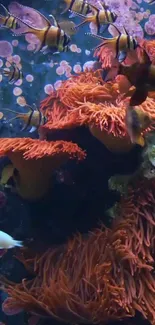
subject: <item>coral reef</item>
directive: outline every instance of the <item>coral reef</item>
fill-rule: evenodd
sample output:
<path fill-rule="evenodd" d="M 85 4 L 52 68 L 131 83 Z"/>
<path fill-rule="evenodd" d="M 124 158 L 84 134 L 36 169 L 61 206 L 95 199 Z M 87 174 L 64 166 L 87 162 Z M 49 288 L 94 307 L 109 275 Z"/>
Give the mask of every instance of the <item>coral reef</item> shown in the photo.
<path fill-rule="evenodd" d="M 105 83 L 102 79 L 100 69 L 95 72 L 92 71 L 83 73 L 76 77 L 73 77 L 68 80 L 63 82 L 61 87 L 46 98 L 41 104 L 41 109 L 48 118 L 48 121 L 45 126 L 40 127 L 41 131 L 45 134 L 53 130 L 60 129 L 66 129 L 78 127 L 84 125 L 88 127 L 93 135 L 103 142 L 108 149 L 112 151 L 129 151 L 132 147 L 132 145 L 126 131 L 125 121 L 126 103 L 128 99 L 123 99 L 123 95 L 119 88 L 119 82 L 111 82 Z M 139 107 L 144 111 L 154 117 L 154 100 L 148 97 L 147 100 Z"/>
<path fill-rule="evenodd" d="M 127 196 L 123 198 L 117 208 L 117 213 L 119 217 L 114 223 L 112 229 L 103 228 L 94 230 L 85 238 L 78 234 L 65 245 L 56 249 L 50 249 L 41 255 L 39 254 L 34 257 L 23 249 L 23 254 L 19 258 L 29 270 L 34 273 L 34 279 L 30 280 L 24 280 L 19 284 L 15 284 L 3 279 L 0 281 L 5 285 L 5 289 L 9 296 L 3 304 L 3 311 L 11 309 L 22 308 L 27 311 L 31 312 L 42 317 L 51 317 L 71 323 L 75 322 L 84 323 L 104 324 L 108 321 L 114 319 L 121 319 L 134 316 L 136 311 L 140 313 L 153 324 L 155 320 L 154 301 L 155 284 L 154 273 L 154 227 L 155 223 L 154 214 L 155 192 L 155 181 L 141 179 L 136 185 L 129 189 Z"/>
<path fill-rule="evenodd" d="M 7 156 L 11 161 L 14 167 L 17 171 L 17 174 L 14 176 L 15 186 L 18 194 L 25 199 L 34 200 L 38 199 L 44 196 L 47 192 L 49 188 L 51 181 L 51 176 L 54 169 L 59 167 L 70 158 L 76 158 L 79 160 L 85 159 L 85 153 L 75 144 L 71 142 L 59 141 L 53 142 L 41 141 L 36 139 L 26 138 L 0 138 L 0 157 Z"/>

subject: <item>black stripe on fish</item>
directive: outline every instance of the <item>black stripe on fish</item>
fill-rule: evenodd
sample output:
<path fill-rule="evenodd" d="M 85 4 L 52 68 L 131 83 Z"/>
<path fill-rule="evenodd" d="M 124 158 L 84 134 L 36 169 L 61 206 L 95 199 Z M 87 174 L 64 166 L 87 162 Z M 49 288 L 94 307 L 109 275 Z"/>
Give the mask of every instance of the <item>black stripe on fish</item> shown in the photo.
<path fill-rule="evenodd" d="M 85 12 L 86 16 L 88 14 L 90 10 L 89 5 L 90 4 L 86 3 L 86 14 Z"/>
<path fill-rule="evenodd" d="M 133 37 L 133 44 L 135 50 L 137 47 L 137 43 L 135 39 Z"/>
<path fill-rule="evenodd" d="M 47 121 L 47 119 L 44 115 L 43 117 L 43 123 L 44 125 Z"/>
<path fill-rule="evenodd" d="M 7 24 L 10 18 L 10 16 L 7 16 L 5 20 L 4 25 L 7 26 Z"/>
<path fill-rule="evenodd" d="M 116 42 L 116 58 L 118 58 L 119 52 L 119 44 L 121 35 L 119 35 Z"/>
<path fill-rule="evenodd" d="M 33 110 L 30 114 L 27 122 L 22 130 L 26 130 L 29 125 L 30 125 L 31 121 L 31 120 L 33 116 L 34 111 Z"/>
<path fill-rule="evenodd" d="M 127 47 L 130 51 L 130 46 L 131 48 L 130 44 L 131 46 L 130 37 L 127 33 L 127 37 L 126 35 L 127 39 Z"/>
<path fill-rule="evenodd" d="M 52 26 L 49 26 L 46 31 L 45 31 L 43 40 L 41 46 L 42 49 L 46 44 L 46 38 L 49 31 L 51 27 Z"/>
<path fill-rule="evenodd" d="M 107 11 L 108 10 L 104 10 L 105 18 L 108 23 L 109 21 L 109 15 Z"/>
<path fill-rule="evenodd" d="M 85 6 L 85 1 L 82 2 L 81 12 L 82 14 Z"/>
<path fill-rule="evenodd" d="M 71 10 L 74 4 L 75 0 L 72 0 L 70 6 L 69 5 L 69 10 Z"/>
<path fill-rule="evenodd" d="M 97 11 L 96 16 L 96 21 L 97 29 L 97 33 L 99 33 L 100 29 L 99 15 L 99 11 Z"/>
<path fill-rule="evenodd" d="M 58 28 L 57 35 L 57 41 L 56 39 L 57 43 L 57 46 L 59 46 L 60 39 L 61 35 L 61 30 L 62 29 Z M 65 38 L 65 32 L 64 34 L 64 40 Z"/>
<path fill-rule="evenodd" d="M 16 70 L 14 66 L 12 66 L 13 70 L 11 75 L 10 76 L 9 81 L 10 83 L 13 79 L 14 81 Z M 10 70 L 10 72 L 11 72 L 11 71 Z"/>
<path fill-rule="evenodd" d="M 12 23 L 10 27 L 11 28 L 16 28 L 16 19 L 17 18 L 13 17 Z"/>

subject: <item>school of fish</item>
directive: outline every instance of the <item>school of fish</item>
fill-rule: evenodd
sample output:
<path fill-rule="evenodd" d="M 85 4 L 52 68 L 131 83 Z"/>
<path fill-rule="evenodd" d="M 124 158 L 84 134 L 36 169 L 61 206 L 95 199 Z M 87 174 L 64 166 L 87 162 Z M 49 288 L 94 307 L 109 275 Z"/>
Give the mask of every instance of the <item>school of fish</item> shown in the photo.
<path fill-rule="evenodd" d="M 33 26 L 29 23 L 9 12 L 7 8 L 2 4 L 0 4 L 1 7 L 4 11 L 4 15 L 0 14 L 0 23 L 1 27 L 11 30 L 13 34 L 18 36 L 32 34 L 36 36 L 39 41 L 34 52 L 35 53 L 39 51 L 44 54 L 51 53 L 53 54 L 70 51 L 70 46 L 71 38 L 76 32 L 78 28 L 88 23 L 93 23 L 96 27 L 97 33 L 85 33 L 86 36 L 94 37 L 102 42 L 94 49 L 98 49 L 101 47 L 107 47 L 112 50 L 118 63 L 116 74 L 111 77 L 111 71 L 108 72 L 104 80 L 106 81 L 114 79 L 118 75 L 123 75 L 127 78 L 130 85 L 135 87 L 134 91 L 130 92 L 130 88 L 126 95 L 131 95 L 129 105 L 130 109 L 127 108 L 126 127 L 131 140 L 134 143 L 143 143 L 140 140 L 141 134 L 139 130 L 139 134 L 139 140 L 135 130 L 137 123 L 141 124 L 140 119 L 141 119 L 140 114 L 136 113 L 136 124 L 134 120 L 135 116 L 132 111 L 136 105 L 140 105 L 147 98 L 148 92 L 155 89 L 155 67 L 151 62 L 147 54 L 145 52 L 141 61 L 129 66 L 122 64 L 125 60 L 129 52 L 135 51 L 137 47 L 140 47 L 136 38 L 130 35 L 124 26 L 122 26 L 124 32 L 121 32 L 115 24 L 117 17 L 116 13 L 109 8 L 103 1 L 100 1 L 100 9 L 94 5 L 85 0 L 63 0 L 65 7 L 62 14 L 68 11 L 71 13 L 71 17 L 79 16 L 82 20 L 77 26 L 72 20 L 57 21 L 51 13 L 49 19 L 36 9 L 32 9 L 40 16 L 44 22 L 44 28 L 38 28 Z M 30 132 L 34 131 L 47 122 L 47 120 L 39 110 L 38 108 L 32 108 L 30 105 L 26 104 L 30 111 L 23 113 L 9 110 L 16 115 L 11 119 L 7 120 L 6 123 L 18 118 L 24 121 L 25 125 L 21 130 L 25 130 L 31 126 Z M 10 69 L 5 68 L 0 70 L 3 76 L 8 78 L 8 83 L 12 84 L 24 78 L 22 71 L 14 63 L 10 63 Z M 117 36 L 110 38 L 108 38 L 98 34 L 100 33 L 104 33 L 110 25 L 116 30 Z M 155 0 L 147 2 L 151 5 L 155 3 Z M 144 129 L 142 125 L 138 130 Z M 3 114 L 1 113 L 0 118 L 3 118 Z M 25 26 L 24 30 L 19 28 Z M 4 110 L 9 112 L 8 108 Z M 136 133 L 136 137 L 132 136 Z M 129 118 L 130 123 L 127 122 Z"/>

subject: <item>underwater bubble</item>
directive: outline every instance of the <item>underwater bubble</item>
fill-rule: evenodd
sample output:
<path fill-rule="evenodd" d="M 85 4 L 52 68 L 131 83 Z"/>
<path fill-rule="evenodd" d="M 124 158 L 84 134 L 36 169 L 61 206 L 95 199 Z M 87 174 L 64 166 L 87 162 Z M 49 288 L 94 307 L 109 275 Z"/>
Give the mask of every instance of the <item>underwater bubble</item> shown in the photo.
<path fill-rule="evenodd" d="M 26 78 L 25 78 L 27 82 L 31 82 L 34 81 L 34 76 L 30 74 L 26 75 Z"/>
<path fill-rule="evenodd" d="M 5 58 L 12 55 L 13 51 L 13 48 L 11 43 L 7 41 L 0 41 L 0 55 L 1 57 L 5 57 Z"/>
<path fill-rule="evenodd" d="M 82 52 L 81 48 L 77 48 L 77 53 L 81 53 Z"/>
<path fill-rule="evenodd" d="M 82 68 L 80 64 L 75 64 L 73 68 L 73 71 L 78 74 L 79 73 L 82 71 Z"/>
<path fill-rule="evenodd" d="M 15 87 L 13 90 L 13 94 L 16 96 L 18 96 L 22 94 L 22 89 L 18 87 Z"/>
<path fill-rule="evenodd" d="M 76 44 L 72 44 L 70 47 L 71 52 L 77 52 L 77 45 Z"/>
<path fill-rule="evenodd" d="M 20 86 L 22 85 L 23 81 L 24 80 L 20 79 L 16 81 L 15 84 L 15 85 Z"/>
<path fill-rule="evenodd" d="M 19 42 L 18 40 L 13 40 L 12 43 L 13 46 L 16 47 L 18 46 Z"/>
<path fill-rule="evenodd" d="M 62 82 L 63 81 L 59 80 L 55 82 L 54 85 L 55 90 L 59 89 L 62 83 Z"/>
<path fill-rule="evenodd" d="M 88 57 L 91 53 L 90 51 L 86 49 L 85 52 L 85 53 Z"/>
<path fill-rule="evenodd" d="M 68 66 L 69 63 L 65 60 L 62 60 L 60 63 L 60 65 L 64 66 Z"/>
<path fill-rule="evenodd" d="M 35 35 L 31 34 L 27 34 L 25 37 L 25 39 L 28 43 L 33 44 L 39 44 L 40 41 L 39 40 Z"/>
<path fill-rule="evenodd" d="M 64 74 L 65 70 L 63 66 L 59 66 L 56 70 L 56 73 L 60 76 Z"/>
<path fill-rule="evenodd" d="M 26 101 L 24 97 L 23 96 L 19 96 L 16 101 L 17 103 L 18 104 L 23 107 L 24 106 L 26 105 Z"/>
<path fill-rule="evenodd" d="M 155 31 L 155 27 L 148 21 L 147 23 L 146 21 L 144 28 L 147 34 L 150 35 L 154 35 Z"/>
<path fill-rule="evenodd" d="M 36 47 L 36 45 L 31 43 L 32 44 L 28 44 L 27 46 L 27 50 L 30 51 L 34 51 Z"/>
<path fill-rule="evenodd" d="M 85 69 L 91 70 L 92 69 L 95 62 L 96 61 L 89 61 L 85 62 L 85 64 L 83 66 L 83 71 L 87 70 Z"/>
<path fill-rule="evenodd" d="M 72 67 L 69 65 L 65 67 L 65 71 L 68 73 L 70 73 L 72 71 Z"/>
<path fill-rule="evenodd" d="M 52 84 L 47 84 L 46 86 L 45 84 L 44 91 L 45 93 L 49 95 L 53 92 L 54 88 Z"/>

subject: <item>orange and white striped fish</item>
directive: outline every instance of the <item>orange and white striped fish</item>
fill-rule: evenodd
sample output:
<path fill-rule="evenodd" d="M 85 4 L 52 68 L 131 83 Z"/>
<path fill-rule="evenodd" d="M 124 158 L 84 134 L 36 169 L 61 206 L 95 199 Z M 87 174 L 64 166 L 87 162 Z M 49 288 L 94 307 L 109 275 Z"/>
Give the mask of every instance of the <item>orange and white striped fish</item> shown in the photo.
<path fill-rule="evenodd" d="M 27 104 L 25 106 L 29 108 L 29 111 L 26 113 L 20 113 L 16 111 L 9 109 L 4 109 L 4 111 L 7 111 L 15 114 L 16 116 L 6 121 L 5 123 L 9 123 L 16 119 L 20 119 L 24 121 L 25 123 L 24 127 L 22 128 L 22 132 L 31 126 L 31 128 L 29 132 L 31 133 L 38 129 L 40 127 L 38 126 L 44 125 L 47 121 L 47 119 L 42 113 L 36 106 L 34 108 Z"/>
<path fill-rule="evenodd" d="M 92 8 L 91 4 L 90 4 L 85 0 L 64 0 L 65 4 L 66 2 L 66 7 L 62 13 L 62 14 L 68 11 L 68 10 L 72 12 L 78 13 L 84 15 L 86 15 L 91 12 Z"/>
<path fill-rule="evenodd" d="M 24 75 L 23 77 L 23 72 L 17 67 L 15 63 L 10 63 L 8 60 L 7 62 L 11 65 L 11 69 L 5 68 L 4 68 L 1 70 L 3 75 L 8 78 L 8 82 L 11 84 L 12 84 L 19 80 L 19 79 L 23 79 Z"/>
<path fill-rule="evenodd" d="M 41 29 L 33 27 L 29 24 L 19 18 L 17 18 L 17 22 L 18 21 L 25 26 L 28 27 L 26 30 L 19 33 L 15 30 L 14 32 L 17 36 L 29 34 L 29 33 L 34 35 L 38 38 L 40 42 L 37 47 L 35 51 L 36 52 L 41 51 L 45 54 L 49 52 L 55 53 L 56 52 L 65 52 L 69 50 L 70 36 L 66 34 L 64 30 L 60 28 L 60 27 L 53 15 L 49 16 L 52 17 L 52 25 L 51 23 L 44 15 L 40 13 L 41 17 L 44 18 L 45 23 L 46 21 L 45 27 Z"/>
<path fill-rule="evenodd" d="M 102 43 L 95 47 L 95 49 L 99 49 L 100 47 L 105 46 L 110 47 L 115 53 L 115 58 L 117 58 L 120 63 L 124 61 L 126 58 L 128 51 L 134 51 L 139 45 L 134 37 L 129 35 L 129 34 L 125 28 L 124 26 L 123 30 L 124 28 L 124 32 L 122 34 L 119 30 L 115 25 L 111 24 L 117 30 L 118 34 L 118 36 L 111 38 L 106 38 L 99 35 L 97 35 L 90 33 L 86 33 L 86 34 L 102 41 Z"/>
<path fill-rule="evenodd" d="M 102 6 L 102 9 L 99 9 L 93 5 L 91 5 L 92 13 L 92 15 L 87 16 L 80 13 L 75 12 L 72 10 L 73 13 L 80 17 L 84 18 L 84 21 L 79 24 L 75 26 L 76 29 L 83 25 L 87 23 L 93 23 L 96 25 L 97 29 L 97 33 L 99 33 L 101 29 L 101 27 L 106 26 L 106 29 L 109 25 L 109 24 L 113 23 L 116 21 L 117 17 L 117 15 L 109 9 L 108 8 L 104 3 Z"/>

